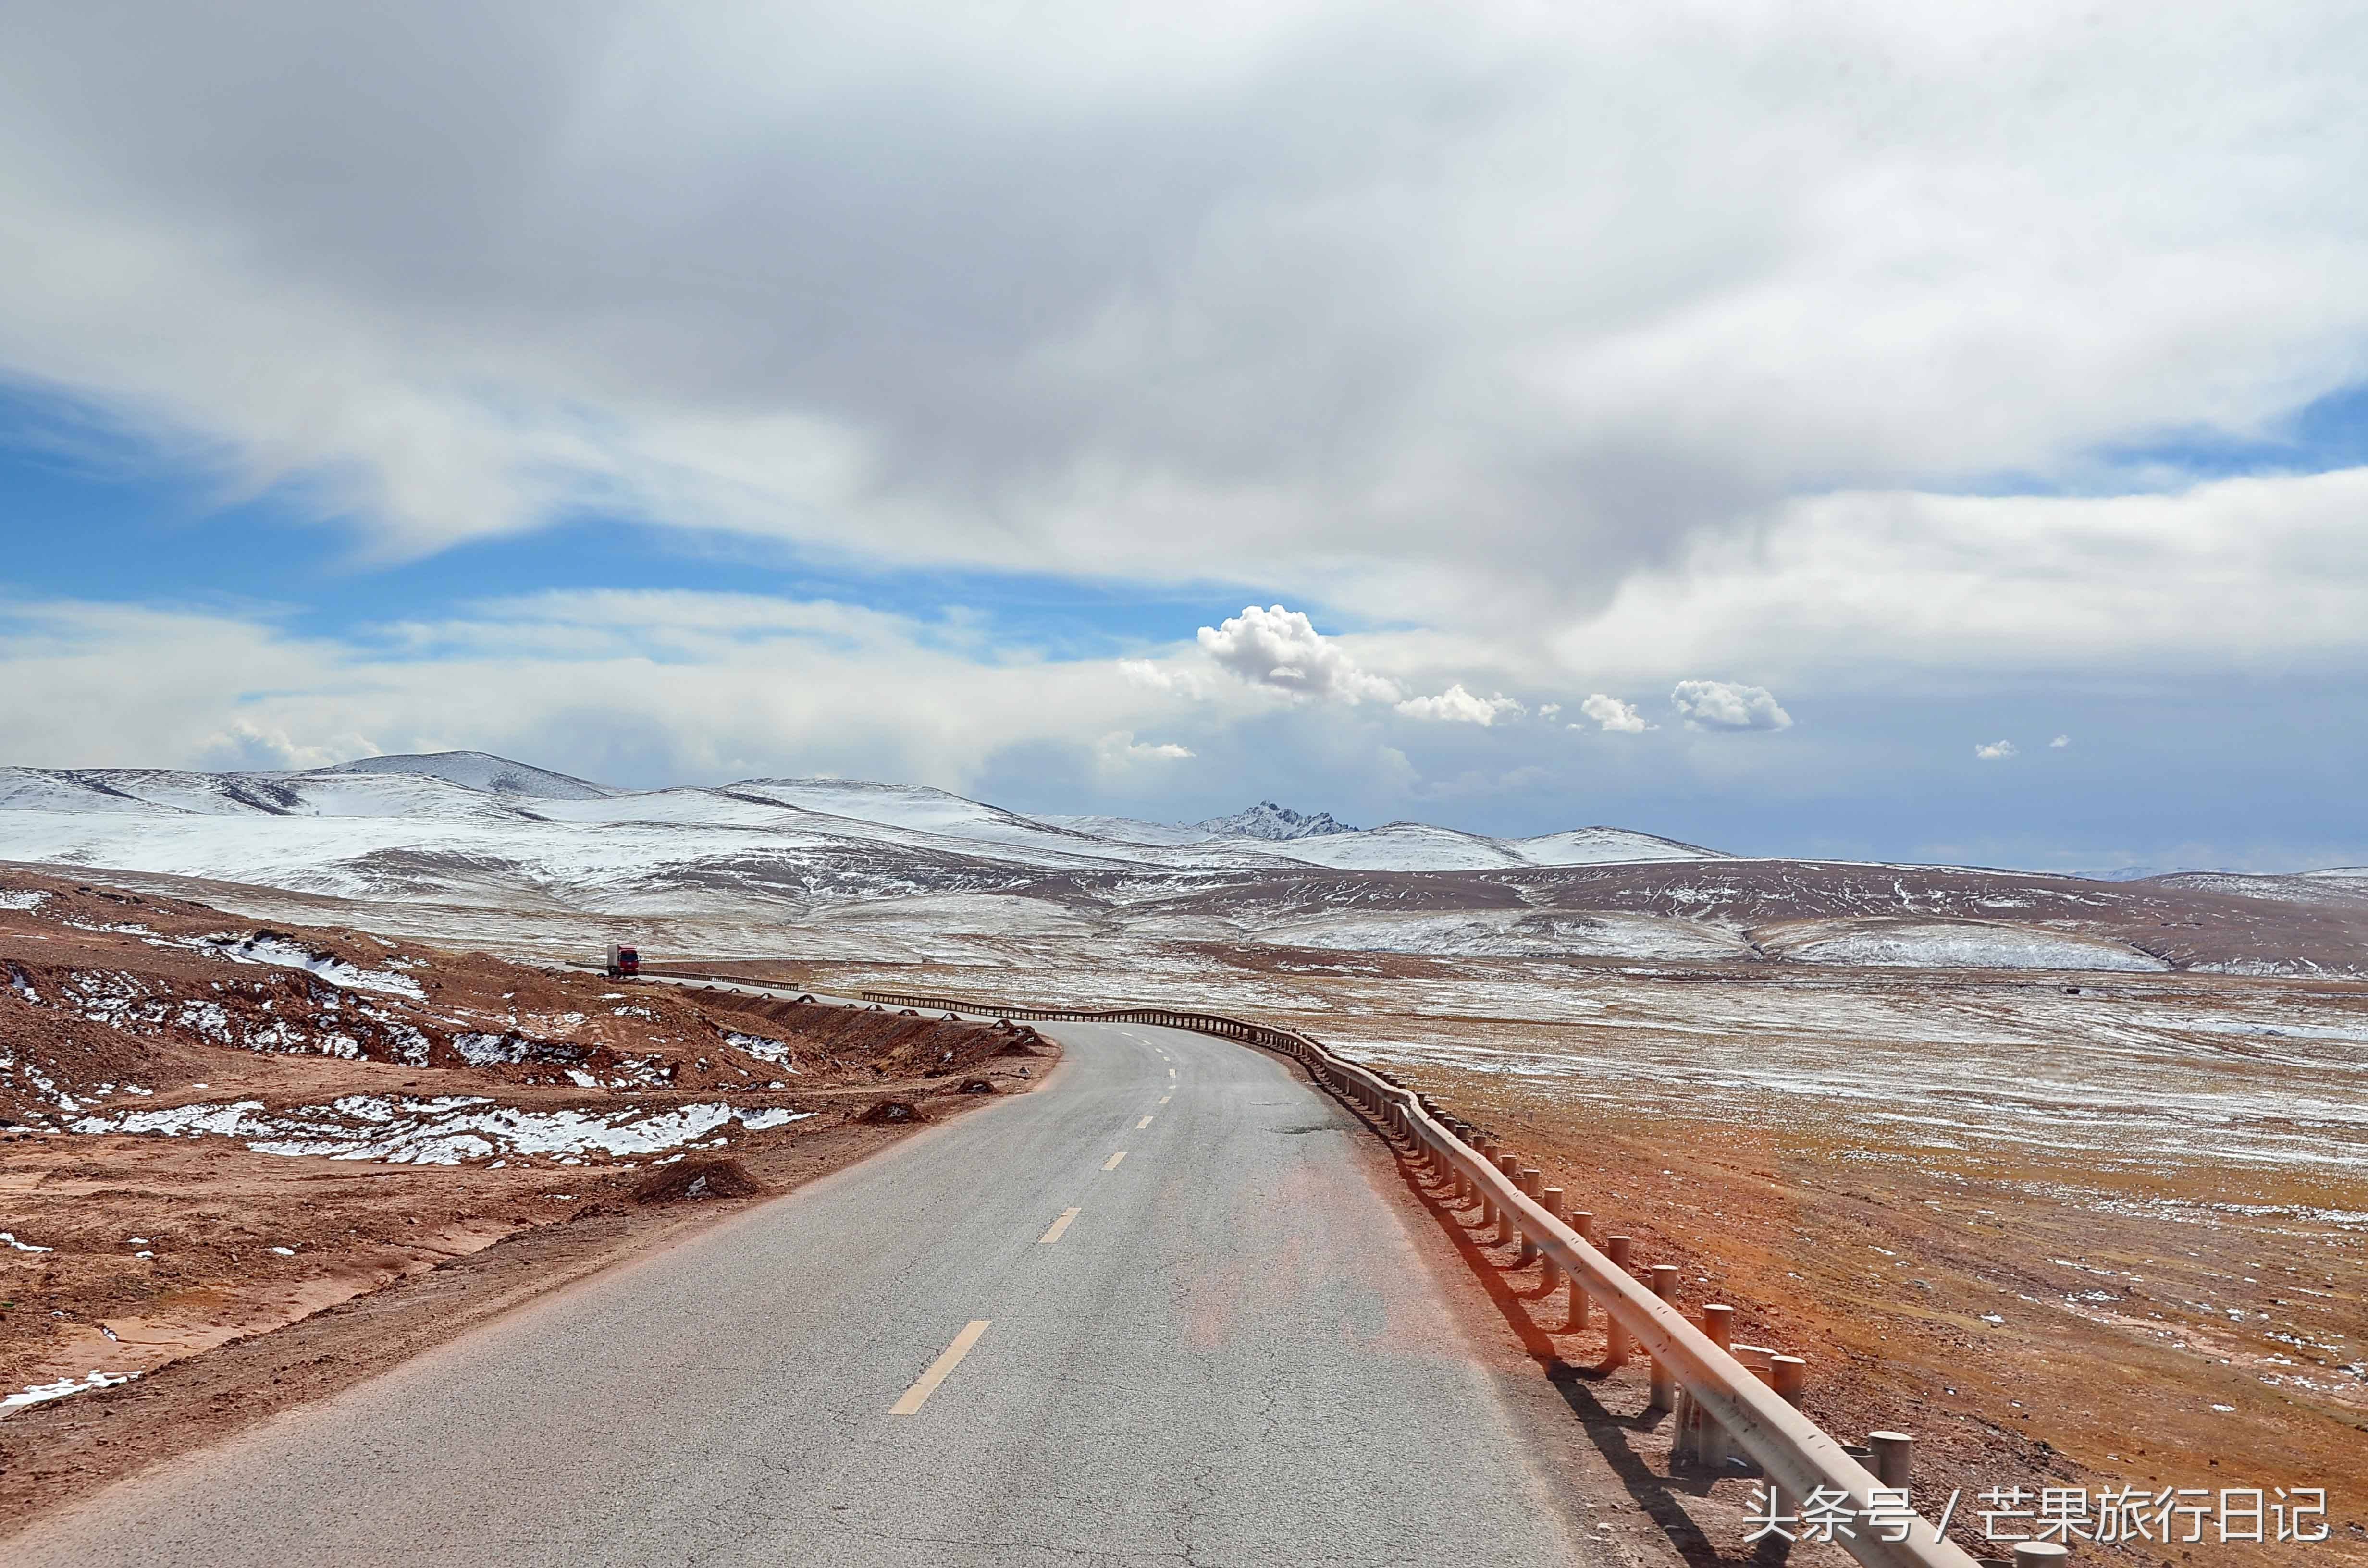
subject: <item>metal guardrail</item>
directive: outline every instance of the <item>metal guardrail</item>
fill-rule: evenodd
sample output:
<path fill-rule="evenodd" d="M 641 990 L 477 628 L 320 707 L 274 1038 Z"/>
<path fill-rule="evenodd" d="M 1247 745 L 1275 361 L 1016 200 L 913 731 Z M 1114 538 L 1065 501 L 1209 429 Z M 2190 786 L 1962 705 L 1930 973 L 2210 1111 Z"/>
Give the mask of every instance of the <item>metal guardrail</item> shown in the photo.
<path fill-rule="evenodd" d="M 1508 1155 L 1499 1165 L 1463 1141 L 1452 1124 L 1422 1097 L 1338 1055 L 1306 1035 L 1226 1016 L 1167 1008 L 1062 1009 L 899 992 L 864 991 L 866 1001 L 1017 1019 L 1144 1023 L 1232 1039 L 1294 1057 L 1319 1082 L 1357 1107 L 1414 1155 L 1471 1192 L 1592 1301 L 1655 1364 L 1657 1378 L 1673 1378 L 1698 1409 L 1702 1421 L 1758 1463 L 1768 1482 L 1795 1506 L 1814 1495 L 1848 1500 L 1851 1533 L 1835 1532 L 1835 1542 L 1869 1568 L 1975 1568 L 1975 1557 L 1941 1536 L 1929 1521 L 1896 1507 L 1898 1491 L 1876 1498 L 1886 1483 L 1731 1353 L 1524 1188 Z M 1904 1538 L 1895 1540 L 1871 1518 L 1880 1505 Z"/>

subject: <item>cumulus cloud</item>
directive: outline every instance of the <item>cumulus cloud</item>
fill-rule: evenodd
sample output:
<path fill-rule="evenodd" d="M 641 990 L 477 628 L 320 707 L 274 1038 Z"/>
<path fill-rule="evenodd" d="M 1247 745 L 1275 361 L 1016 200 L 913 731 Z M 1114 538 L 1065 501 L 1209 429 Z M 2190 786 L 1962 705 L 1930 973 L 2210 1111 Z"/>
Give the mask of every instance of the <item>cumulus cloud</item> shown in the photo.
<path fill-rule="evenodd" d="M 1690 728 L 1727 732 L 1783 730 L 1793 725 L 1793 719 L 1767 688 L 1719 680 L 1688 679 L 1679 681 L 1671 694 L 1671 703 Z"/>
<path fill-rule="evenodd" d="M 1976 757 L 1983 760 L 2000 760 L 2011 758 L 2019 755 L 2019 748 L 2012 740 L 2002 739 L 1994 743 L 1976 744 L 1974 749 Z"/>
<path fill-rule="evenodd" d="M 1581 712 L 1598 724 L 1601 731 L 1619 733 L 1640 733 L 1652 728 L 1634 706 L 1605 694 L 1596 693 L 1588 696 L 1580 706 Z"/>
<path fill-rule="evenodd" d="M 300 744 L 282 730 L 266 730 L 246 720 L 238 718 L 220 732 L 198 744 L 193 761 L 200 768 L 220 771 L 280 771 L 317 767 L 361 756 L 379 755 L 381 750 L 364 736 L 347 733 L 321 744 Z"/>
<path fill-rule="evenodd" d="M 2058 734 L 2050 741 L 2049 745 L 2051 749 L 2063 749 L 2069 748 L 2072 744 L 2072 738 L 2067 734 Z"/>
<path fill-rule="evenodd" d="M 1306 614 L 1277 605 L 1265 608 L 1252 605 L 1215 628 L 1202 627 L 1198 631 L 1198 644 L 1217 665 L 1244 681 L 1306 699 L 1356 704 L 1367 700 L 1395 702 L 1406 695 L 1396 682 L 1363 670 L 1339 645 L 1318 633 Z"/>
<path fill-rule="evenodd" d="M 1192 758 L 1196 754 L 1190 748 L 1175 743 L 1138 743 L 1133 731 L 1116 731 L 1103 736 L 1097 744 L 1097 755 L 1105 765 L 1123 765 L 1145 762 L 1162 762 Z"/>
<path fill-rule="evenodd" d="M 1395 711 L 1409 718 L 1492 726 L 1498 719 L 1520 716 L 1525 711 L 1521 703 L 1499 694 L 1486 699 L 1478 698 L 1458 682 L 1439 695 L 1414 698 L 1395 703 Z"/>
<path fill-rule="evenodd" d="M 1527 713 L 1520 701 L 1499 693 L 1483 699 L 1458 681 L 1436 695 L 1409 695 L 1402 681 L 1366 669 L 1338 642 L 1318 632 L 1306 614 L 1276 605 L 1264 608 L 1253 605 L 1214 628 L 1201 627 L 1197 634 L 1200 649 L 1216 666 L 1254 688 L 1283 693 L 1300 701 L 1330 701 L 1352 707 L 1367 701 L 1390 704 L 1398 715 L 1417 720 L 1488 726 Z M 1145 661 L 1130 661 L 1123 666 L 1130 680 L 1165 689 L 1188 689 L 1190 672 L 1172 672 Z"/>

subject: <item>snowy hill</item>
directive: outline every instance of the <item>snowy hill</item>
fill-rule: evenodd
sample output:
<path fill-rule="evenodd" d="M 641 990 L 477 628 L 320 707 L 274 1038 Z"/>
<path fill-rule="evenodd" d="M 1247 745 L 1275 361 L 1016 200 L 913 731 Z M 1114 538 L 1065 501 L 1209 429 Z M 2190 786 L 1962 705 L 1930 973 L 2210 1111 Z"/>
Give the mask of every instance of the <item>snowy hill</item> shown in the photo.
<path fill-rule="evenodd" d="M 1178 847 L 1206 843 L 1215 835 L 1200 827 L 1159 823 L 1107 815 L 1039 814 L 1031 819 L 1053 827 L 1124 844 Z"/>
<path fill-rule="evenodd" d="M 607 797 L 620 792 L 575 778 L 480 752 L 460 751 L 435 754 L 391 755 L 359 758 L 313 770 L 313 774 L 400 774 L 437 778 L 472 790 L 501 795 L 555 800 L 588 800 Z"/>
<path fill-rule="evenodd" d="M 1358 832 L 1338 822 L 1326 812 L 1309 816 L 1269 801 L 1262 801 L 1245 811 L 1191 824 L 1202 832 L 1219 837 L 1247 837 L 1278 842 L 1292 841 L 1315 836 Z"/>
<path fill-rule="evenodd" d="M 2354 869 L 2286 878 L 2192 873 L 2119 884 L 2041 873 L 1737 858 L 1666 838 L 1603 825 L 1508 840 L 1406 821 L 1364 830 L 1272 804 L 1193 827 L 1093 816 L 1029 817 L 939 790 L 835 778 L 756 778 L 714 788 L 621 790 L 479 753 L 445 753 L 284 773 L 0 767 L 0 860 L 206 880 L 347 902 L 357 925 L 399 908 L 404 929 L 501 934 L 582 918 L 692 921 L 707 951 L 843 951 L 1009 964 L 1037 941 L 1209 943 L 1484 957 L 2141 970 L 2187 966 L 2256 973 L 2352 974 L 2368 967 L 2368 876 Z"/>
<path fill-rule="evenodd" d="M 1731 858 L 1723 852 L 1635 831 L 1601 826 L 1593 826 L 1506 842 L 1530 863 L 1547 866 L 1583 865 L 1665 860 L 1718 859 Z"/>

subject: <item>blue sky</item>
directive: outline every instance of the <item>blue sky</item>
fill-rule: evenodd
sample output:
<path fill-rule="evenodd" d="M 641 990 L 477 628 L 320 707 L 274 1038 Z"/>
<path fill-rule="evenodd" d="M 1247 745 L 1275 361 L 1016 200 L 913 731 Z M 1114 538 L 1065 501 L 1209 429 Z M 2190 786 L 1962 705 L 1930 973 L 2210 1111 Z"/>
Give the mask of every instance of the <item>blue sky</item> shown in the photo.
<path fill-rule="evenodd" d="M 916 779 L 1032 809 L 1197 817 L 1266 796 L 1367 822 L 1406 816 L 1508 834 L 1611 821 L 1736 849 L 2060 866 L 2298 866 L 2368 860 L 2356 800 L 2368 572 L 2368 241 L 2345 204 L 2368 139 L 2351 106 L 2367 44 L 2355 9 L 2106 6 L 2076 32 L 2041 6 L 1596 18 L 1313 4 L 1151 17 L 1062 6 L 1019 19 L 807 4 L 697 15 L 621 2 L 550 15 L 426 5 L 398 14 L 253 3 L 229 29 L 156 7 L 135 28 L 58 11 L 0 69 L 0 675 L 49 697 L 0 733 L 0 764 L 300 767 L 362 752 L 472 745 L 636 785 L 814 771 Z"/>

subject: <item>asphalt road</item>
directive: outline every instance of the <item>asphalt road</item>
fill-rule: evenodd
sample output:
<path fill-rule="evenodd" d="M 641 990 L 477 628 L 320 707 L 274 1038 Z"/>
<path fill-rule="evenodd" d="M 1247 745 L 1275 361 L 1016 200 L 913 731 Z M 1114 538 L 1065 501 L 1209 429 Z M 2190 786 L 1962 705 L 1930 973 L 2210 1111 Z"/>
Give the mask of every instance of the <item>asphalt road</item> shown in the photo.
<path fill-rule="evenodd" d="M 1565 1562 L 1593 1555 L 1576 1543 L 1395 1210 L 1376 1194 L 1347 1140 L 1368 1135 L 1273 1059 L 1231 1043 L 1150 1027 L 1059 1024 L 1068 1058 L 1043 1087 L 961 1118 L 660 1254 L 600 1276 L 329 1400 L 96 1498 L 13 1547 L 20 1562 L 76 1565 L 664 1564 L 1441 1563 Z"/>

